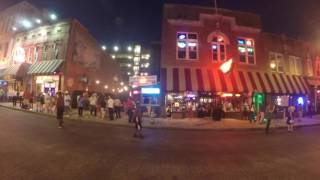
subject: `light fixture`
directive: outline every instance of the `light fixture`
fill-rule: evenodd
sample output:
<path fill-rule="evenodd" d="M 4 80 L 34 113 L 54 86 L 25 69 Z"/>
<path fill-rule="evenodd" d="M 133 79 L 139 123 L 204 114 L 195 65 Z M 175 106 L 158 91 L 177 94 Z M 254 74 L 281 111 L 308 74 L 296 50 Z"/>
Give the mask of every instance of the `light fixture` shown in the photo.
<path fill-rule="evenodd" d="M 109 88 L 108 85 L 105 85 L 104 88 L 107 89 Z"/>
<path fill-rule="evenodd" d="M 131 75 L 131 72 L 129 72 L 126 74 Z"/>
<path fill-rule="evenodd" d="M 107 50 L 107 47 L 104 45 L 101 46 L 101 47 L 103 51 Z"/>
<path fill-rule="evenodd" d="M 119 47 L 118 46 L 114 46 L 113 49 L 115 52 L 119 51 Z"/>
<path fill-rule="evenodd" d="M 98 80 L 96 80 L 96 84 L 100 84 L 100 81 Z"/>
<path fill-rule="evenodd" d="M 124 82 L 121 82 L 120 85 L 123 86 L 124 86 Z"/>
<path fill-rule="evenodd" d="M 113 60 L 114 59 L 117 57 L 114 55 L 111 56 Z"/>
<path fill-rule="evenodd" d="M 131 46 L 128 46 L 127 49 L 130 53 L 133 49 Z"/>
<path fill-rule="evenodd" d="M 50 19 L 53 20 L 57 20 L 57 15 L 53 13 L 50 14 Z"/>
<path fill-rule="evenodd" d="M 127 64 L 128 68 L 129 67 L 133 66 L 131 64 Z"/>
<path fill-rule="evenodd" d="M 12 28 L 13 31 L 17 31 L 18 29 L 15 27 Z"/>
<path fill-rule="evenodd" d="M 22 23 L 22 25 L 26 28 L 31 28 L 32 27 L 32 23 L 31 22 L 27 20 L 23 20 Z"/>
<path fill-rule="evenodd" d="M 36 18 L 36 23 L 39 24 L 43 23 L 42 22 L 42 20 L 38 18 L 37 20 Z"/>
<path fill-rule="evenodd" d="M 196 47 L 197 45 L 197 43 L 193 42 L 188 43 L 188 46 L 191 47 Z"/>
<path fill-rule="evenodd" d="M 182 39 L 186 39 L 186 35 L 185 34 L 181 34 L 177 37 L 182 40 Z"/>
<path fill-rule="evenodd" d="M 276 68 L 276 64 L 273 62 L 270 63 L 270 68 L 275 69 Z"/>

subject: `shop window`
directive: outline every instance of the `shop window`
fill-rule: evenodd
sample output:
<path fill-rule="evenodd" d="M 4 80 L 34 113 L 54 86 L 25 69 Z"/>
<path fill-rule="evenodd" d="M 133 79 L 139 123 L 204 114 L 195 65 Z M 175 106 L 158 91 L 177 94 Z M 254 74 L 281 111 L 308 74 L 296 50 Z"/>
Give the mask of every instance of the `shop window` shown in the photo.
<path fill-rule="evenodd" d="M 282 73 L 284 72 L 284 58 L 283 54 L 279 53 L 271 52 L 269 52 L 269 55 L 270 67 L 272 71 Z"/>
<path fill-rule="evenodd" d="M 212 52 L 212 60 L 215 61 L 225 61 L 226 59 L 226 40 L 221 36 L 217 36 L 213 37 L 211 44 Z"/>
<path fill-rule="evenodd" d="M 195 33 L 179 32 L 177 34 L 177 59 L 184 60 L 194 60 L 198 59 L 198 34 Z"/>
<path fill-rule="evenodd" d="M 242 63 L 251 64 L 255 64 L 255 51 L 254 44 L 255 44 L 253 39 L 245 38 L 238 38 L 238 49 L 240 58 L 240 62 Z"/>
<path fill-rule="evenodd" d="M 302 61 L 300 57 L 293 56 L 289 56 L 289 61 L 291 72 L 292 74 L 297 75 L 302 75 L 302 71 L 303 67 Z"/>
<path fill-rule="evenodd" d="M 313 68 L 312 61 L 310 57 L 311 56 L 308 56 L 307 61 L 307 75 L 309 76 L 313 76 Z"/>

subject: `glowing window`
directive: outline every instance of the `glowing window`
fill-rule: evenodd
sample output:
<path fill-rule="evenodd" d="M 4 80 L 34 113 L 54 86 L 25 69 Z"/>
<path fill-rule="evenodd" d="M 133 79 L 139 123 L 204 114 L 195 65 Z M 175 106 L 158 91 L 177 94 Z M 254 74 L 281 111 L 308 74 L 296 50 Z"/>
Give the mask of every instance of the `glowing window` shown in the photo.
<path fill-rule="evenodd" d="M 178 32 L 177 35 L 177 46 L 176 44 L 177 52 L 177 59 L 184 60 L 194 60 L 198 59 L 198 35 L 195 33 L 182 32 Z"/>
<path fill-rule="evenodd" d="M 238 49 L 240 57 L 239 58 L 241 63 L 251 64 L 255 64 L 255 48 L 254 46 L 255 44 L 253 39 L 243 38 L 238 38 Z"/>
<path fill-rule="evenodd" d="M 212 51 L 211 49 L 212 53 L 212 60 L 215 61 L 225 61 L 226 59 L 226 40 L 221 36 L 214 36 L 212 39 L 211 43 Z"/>

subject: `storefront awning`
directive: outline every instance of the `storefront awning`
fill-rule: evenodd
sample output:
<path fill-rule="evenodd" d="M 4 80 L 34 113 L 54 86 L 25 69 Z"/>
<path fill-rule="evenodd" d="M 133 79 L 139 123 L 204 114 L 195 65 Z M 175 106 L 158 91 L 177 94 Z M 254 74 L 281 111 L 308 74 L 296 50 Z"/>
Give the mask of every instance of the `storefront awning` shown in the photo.
<path fill-rule="evenodd" d="M 224 75 L 220 70 L 216 69 L 185 68 L 179 68 L 161 68 L 161 82 L 162 88 L 168 92 L 202 91 L 215 92 L 228 92 L 233 93 L 252 92 L 256 91 L 266 93 L 293 94 L 305 94 L 310 93 L 305 77 L 274 73 L 247 71 L 233 71 Z"/>
<path fill-rule="evenodd" d="M 57 71 L 57 70 L 64 61 L 62 60 L 47 60 L 49 61 L 44 61 L 36 63 L 31 65 L 29 69 L 28 74 L 44 74 L 53 73 Z"/>

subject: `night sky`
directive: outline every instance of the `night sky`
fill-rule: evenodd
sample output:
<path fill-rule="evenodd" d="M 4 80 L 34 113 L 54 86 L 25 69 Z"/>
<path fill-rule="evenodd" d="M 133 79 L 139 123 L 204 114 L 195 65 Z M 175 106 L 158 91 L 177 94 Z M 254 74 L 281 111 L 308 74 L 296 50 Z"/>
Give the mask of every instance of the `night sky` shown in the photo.
<path fill-rule="evenodd" d="M 152 41 L 160 41 L 162 7 L 164 3 L 175 3 L 194 4 L 208 6 L 213 6 L 213 0 L 28 0 L 36 6 L 53 10 L 62 18 L 73 17 L 77 19 L 102 43 L 109 45 L 120 43 L 140 42 L 145 43 Z M 293 37 L 297 37 L 315 39 L 320 32 L 320 4 L 319 0 L 218 0 L 219 7 L 256 13 L 261 15 L 263 22 L 263 31 L 278 33 L 283 33 Z M 16 3 L 21 2 L 21 0 L 0 0 L 0 10 Z"/>

